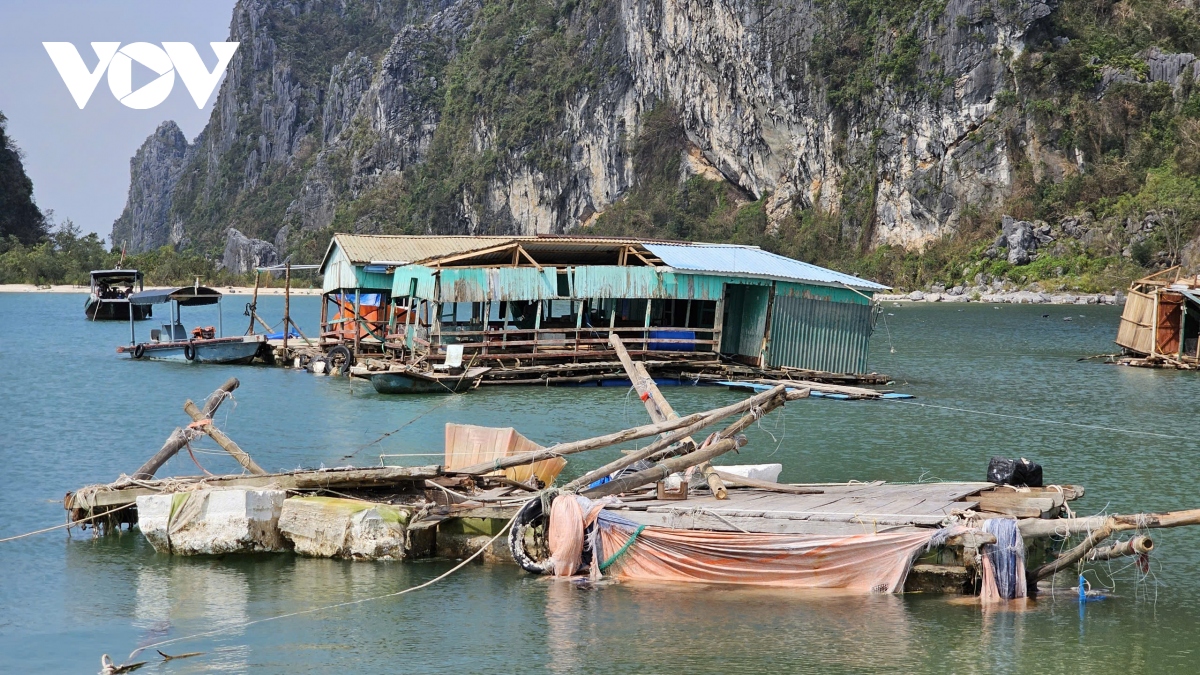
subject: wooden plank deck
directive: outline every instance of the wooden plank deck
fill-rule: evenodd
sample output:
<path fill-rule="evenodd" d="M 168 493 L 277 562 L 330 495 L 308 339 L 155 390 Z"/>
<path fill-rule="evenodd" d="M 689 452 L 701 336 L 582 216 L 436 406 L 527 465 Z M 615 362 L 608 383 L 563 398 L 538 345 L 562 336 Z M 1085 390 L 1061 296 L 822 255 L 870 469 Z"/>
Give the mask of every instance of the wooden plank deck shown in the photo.
<path fill-rule="evenodd" d="M 952 483 L 897 484 L 859 483 L 814 486 L 822 489 L 822 494 L 784 494 L 755 489 L 730 489 L 727 501 L 710 496 L 694 496 L 682 501 L 648 501 L 613 510 L 640 524 L 672 527 L 754 532 L 842 534 L 877 531 L 908 531 L 917 527 L 935 527 L 954 510 L 973 508 L 978 503 L 963 500 L 995 486 L 985 482 L 958 482 Z"/>

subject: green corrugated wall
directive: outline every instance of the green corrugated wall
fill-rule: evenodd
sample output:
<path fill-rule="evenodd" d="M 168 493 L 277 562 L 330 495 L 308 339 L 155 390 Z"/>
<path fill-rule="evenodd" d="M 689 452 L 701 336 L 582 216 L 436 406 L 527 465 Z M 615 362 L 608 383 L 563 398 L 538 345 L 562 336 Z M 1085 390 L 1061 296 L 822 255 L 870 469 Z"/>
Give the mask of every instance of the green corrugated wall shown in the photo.
<path fill-rule="evenodd" d="M 784 366 L 834 372 L 866 373 L 870 338 L 873 327 L 872 305 L 864 303 L 831 301 L 799 295 L 777 294 L 772 311 L 770 342 L 767 355 L 768 364 L 775 367 Z"/>

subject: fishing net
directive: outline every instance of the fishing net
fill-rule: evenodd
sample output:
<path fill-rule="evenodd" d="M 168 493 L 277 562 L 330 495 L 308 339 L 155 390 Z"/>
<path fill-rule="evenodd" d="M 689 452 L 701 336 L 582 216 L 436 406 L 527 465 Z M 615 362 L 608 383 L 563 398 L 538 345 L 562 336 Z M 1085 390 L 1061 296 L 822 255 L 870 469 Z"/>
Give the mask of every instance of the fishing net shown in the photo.
<path fill-rule="evenodd" d="M 983 575 L 981 597 L 985 602 L 1027 597 L 1027 591 L 1024 556 L 1024 544 L 1015 519 L 1003 518 L 991 518 L 984 521 L 982 530 L 996 536 L 997 543 L 985 545 L 983 551 Z"/>
<path fill-rule="evenodd" d="M 863 593 L 884 592 L 891 593 L 901 590 L 915 557 L 943 531 L 936 530 L 840 535 L 743 533 L 675 529 L 640 525 L 602 508 L 582 497 L 578 497 L 578 511 L 558 504 L 570 496 L 559 496 L 552 509 L 550 527 L 552 552 L 557 531 L 561 537 L 582 535 L 591 514 L 595 512 L 596 535 L 592 569 L 622 580 L 674 581 L 782 586 L 800 588 L 840 588 Z"/>

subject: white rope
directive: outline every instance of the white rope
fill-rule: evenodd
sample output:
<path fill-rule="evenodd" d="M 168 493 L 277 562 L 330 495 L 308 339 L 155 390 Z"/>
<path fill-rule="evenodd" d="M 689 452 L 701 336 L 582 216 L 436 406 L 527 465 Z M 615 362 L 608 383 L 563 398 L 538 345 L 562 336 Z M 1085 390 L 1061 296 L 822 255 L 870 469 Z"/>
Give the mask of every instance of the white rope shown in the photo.
<path fill-rule="evenodd" d="M 131 660 L 143 651 L 187 640 L 216 635 L 246 628 L 253 625 L 354 605 L 395 597 L 426 588 L 448 577 L 462 568 L 490 548 L 492 544 L 505 534 L 518 516 L 514 515 L 492 539 L 474 553 L 446 572 L 426 582 L 400 591 L 367 598 L 358 599 L 245 622 L 217 629 L 162 641 L 141 647 L 131 652 L 127 660 Z"/>
<path fill-rule="evenodd" d="M 131 507 L 136 503 L 131 503 L 111 510 L 85 518 L 22 534 L 0 539 L 0 543 L 16 540 L 23 538 L 64 528 L 69 528 L 75 525 L 91 521 Z"/>
<path fill-rule="evenodd" d="M 1162 433 L 1109 427 L 1098 425 L 1083 424 L 1008 414 L 974 410 L 923 403 L 899 399 L 881 399 L 887 401 L 929 408 L 933 408 L 965 413 L 991 416 L 1035 422 L 1122 433 L 1180 440 L 1194 440 L 1187 437 Z"/>

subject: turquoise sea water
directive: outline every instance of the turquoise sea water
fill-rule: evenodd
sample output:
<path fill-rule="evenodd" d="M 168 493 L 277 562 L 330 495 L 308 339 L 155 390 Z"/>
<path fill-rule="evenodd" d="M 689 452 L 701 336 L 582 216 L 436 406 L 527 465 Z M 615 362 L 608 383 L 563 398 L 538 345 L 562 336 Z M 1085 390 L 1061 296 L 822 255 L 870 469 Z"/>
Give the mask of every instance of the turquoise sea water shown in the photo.
<path fill-rule="evenodd" d="M 446 571 L 454 562 L 356 563 L 280 555 L 184 559 L 157 555 L 136 531 L 98 539 L 60 531 L 0 544 L 0 673 L 91 673 L 105 652 L 119 662 L 136 646 L 226 626 L 231 632 L 169 646 L 167 653 L 202 651 L 201 657 L 146 666 L 144 673 L 446 672 L 655 672 L 1087 672 L 1112 669 L 1133 673 L 1200 672 L 1196 649 L 1200 616 L 1200 530 L 1155 531 L 1156 548 L 1149 579 L 1118 561 L 1089 575 L 1093 585 L 1115 586 L 1113 598 L 1081 608 L 1068 594 L 1048 596 L 1025 612 L 982 612 L 978 606 L 942 597 L 861 597 L 729 587 L 617 585 L 588 588 L 531 577 L 511 566 L 472 565 L 427 591 L 245 627 L 249 621 L 407 588 Z M 787 481 L 982 479 L 990 455 L 1024 456 L 1043 463 L 1049 482 L 1083 484 L 1088 495 L 1073 505 L 1082 513 L 1200 508 L 1196 441 L 1200 375 L 1121 368 L 1075 359 L 1113 350 L 1118 308 L 890 304 L 873 341 L 872 368 L 892 375 L 915 403 L 809 400 L 791 404 L 749 431 L 751 442 L 732 463 L 783 462 Z M 132 471 L 186 418 L 183 399 L 201 399 L 232 374 L 243 383 L 216 421 L 267 469 L 379 463 L 378 454 L 440 452 L 445 421 L 514 427 L 540 443 L 581 438 L 645 422 L 642 405 L 623 388 L 486 389 L 460 397 L 382 397 L 363 384 L 274 368 L 197 366 L 128 361 L 113 350 L 128 339 L 128 324 L 86 322 L 82 295 L 0 294 L 0 453 L 5 481 L 0 492 L 0 538 L 63 522 L 60 498 L 69 490 Z M 681 413 L 714 407 L 741 397 L 724 389 L 680 387 L 664 391 Z M 237 466 L 209 443 L 196 458 L 212 472 L 232 471 Z M 226 296 L 226 333 L 244 330 L 243 297 Z M 292 309 L 304 331 L 315 328 L 317 299 L 296 298 Z M 614 450 L 574 459 L 564 475 L 574 476 L 616 456 Z M 186 454 L 169 462 L 164 474 L 193 474 L 199 471 Z M 215 311 L 185 309 L 184 324 L 216 324 Z M 259 299 L 265 317 L 278 318 L 282 298 Z M 362 447 L 422 413 L 426 416 L 380 444 Z M 1051 419 L 1085 426 L 1055 425 L 1023 418 Z M 1167 437 L 1121 433 L 1118 429 L 1154 432 Z"/>

